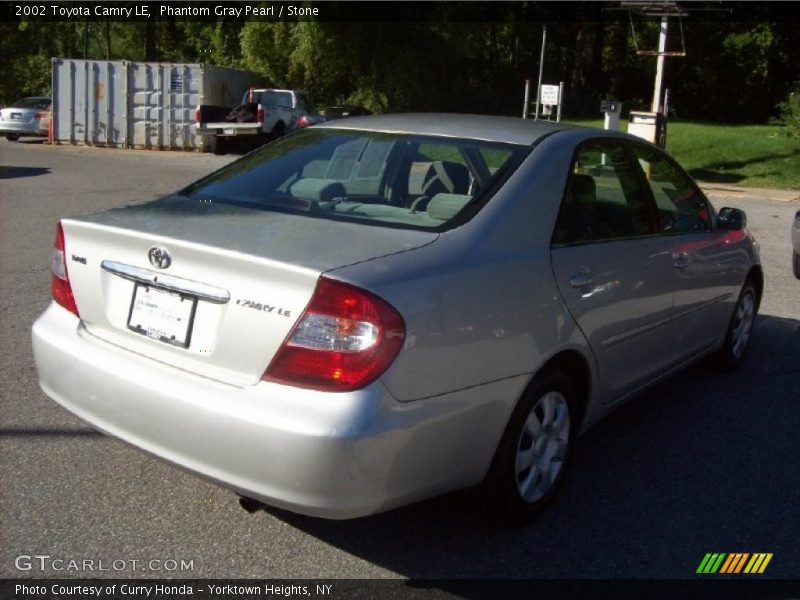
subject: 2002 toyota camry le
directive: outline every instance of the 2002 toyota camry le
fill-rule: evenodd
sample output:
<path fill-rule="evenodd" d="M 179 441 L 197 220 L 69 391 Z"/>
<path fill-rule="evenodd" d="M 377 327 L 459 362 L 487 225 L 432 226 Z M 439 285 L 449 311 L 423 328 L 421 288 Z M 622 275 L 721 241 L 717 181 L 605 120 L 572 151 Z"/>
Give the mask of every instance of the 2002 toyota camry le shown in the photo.
<path fill-rule="evenodd" d="M 764 285 L 757 246 L 745 228 L 744 213 L 735 209 L 715 210 L 685 171 L 658 148 L 622 133 L 510 118 L 457 115 L 387 115 L 335 121 L 290 135 L 241 158 L 169 197 L 59 222 L 52 262 L 53 301 L 33 326 L 33 344 L 41 385 L 47 395 L 97 428 L 252 499 L 318 517 L 349 518 L 378 512 L 441 493 L 482 483 L 498 512 L 511 522 L 525 522 L 547 504 L 562 479 L 576 436 L 625 399 L 709 353 L 729 369 L 742 361 Z"/>

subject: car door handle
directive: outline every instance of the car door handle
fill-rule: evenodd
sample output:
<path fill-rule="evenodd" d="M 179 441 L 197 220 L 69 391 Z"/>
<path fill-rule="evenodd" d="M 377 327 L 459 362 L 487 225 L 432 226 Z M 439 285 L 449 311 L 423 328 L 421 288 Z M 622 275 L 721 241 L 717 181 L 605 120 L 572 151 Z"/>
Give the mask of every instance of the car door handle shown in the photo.
<path fill-rule="evenodd" d="M 593 276 L 590 274 L 575 274 L 569 279 L 569 283 L 571 287 L 576 288 L 582 288 L 589 285 L 593 283 Z"/>
<path fill-rule="evenodd" d="M 691 260 L 689 254 L 685 252 L 675 253 L 672 256 L 673 267 L 678 268 L 684 268 L 690 264 Z"/>

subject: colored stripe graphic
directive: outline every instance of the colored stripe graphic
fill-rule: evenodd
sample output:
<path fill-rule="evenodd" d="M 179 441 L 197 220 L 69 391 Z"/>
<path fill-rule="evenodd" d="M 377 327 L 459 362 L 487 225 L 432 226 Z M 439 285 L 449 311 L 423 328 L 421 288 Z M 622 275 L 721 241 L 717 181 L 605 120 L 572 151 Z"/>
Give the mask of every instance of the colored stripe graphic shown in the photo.
<path fill-rule="evenodd" d="M 737 553 L 737 559 L 731 567 L 728 573 L 740 573 L 745 564 L 746 561 L 750 555 L 749 553 Z"/>
<path fill-rule="evenodd" d="M 762 574 L 773 557 L 773 553 L 706 553 L 698 567 L 695 573 L 702 574 L 737 574 L 741 573 L 750 574 Z"/>
<path fill-rule="evenodd" d="M 758 553 L 753 555 L 744 572 L 747 573 L 759 574 L 764 572 L 773 555 L 772 553 Z"/>
<path fill-rule="evenodd" d="M 698 568 L 696 572 L 705 574 L 712 573 L 716 573 L 726 556 L 726 553 L 707 553 Z"/>

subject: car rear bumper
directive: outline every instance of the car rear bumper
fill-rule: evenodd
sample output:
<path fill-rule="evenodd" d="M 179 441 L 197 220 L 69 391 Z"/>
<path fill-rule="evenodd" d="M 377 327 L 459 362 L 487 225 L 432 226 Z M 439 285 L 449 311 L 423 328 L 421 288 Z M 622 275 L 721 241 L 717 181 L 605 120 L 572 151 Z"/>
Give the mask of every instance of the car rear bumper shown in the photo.
<path fill-rule="evenodd" d="M 196 129 L 196 135 L 211 135 L 221 137 L 252 136 L 261 134 L 262 130 L 261 126 L 257 124 L 243 126 L 239 124 L 232 124 L 229 126 L 198 126 Z"/>
<path fill-rule="evenodd" d="M 267 383 L 241 387 L 224 384 L 173 368 L 97 339 L 86 331 L 75 316 L 53 303 L 33 326 L 33 348 L 42 390 L 55 401 L 95 427 L 137 447 L 242 494 L 282 508 L 314 516 L 343 519 L 379 512 L 426 497 L 478 483 L 486 472 L 514 402 L 526 381 L 518 377 L 465 391 L 411 403 L 396 402 L 379 381 L 358 392 L 332 394 Z"/>
<path fill-rule="evenodd" d="M 26 123 L 18 123 L 6 121 L 0 121 L 0 135 L 13 134 L 17 134 L 27 136 L 38 136 L 45 137 L 48 135 L 48 131 L 47 127 L 42 128 L 40 122 Z"/>

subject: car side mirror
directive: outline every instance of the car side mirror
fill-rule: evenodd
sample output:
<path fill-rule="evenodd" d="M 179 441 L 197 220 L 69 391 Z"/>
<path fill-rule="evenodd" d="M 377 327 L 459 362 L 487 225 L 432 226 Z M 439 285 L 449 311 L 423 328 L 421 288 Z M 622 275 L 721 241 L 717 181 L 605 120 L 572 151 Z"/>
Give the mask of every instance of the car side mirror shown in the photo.
<path fill-rule="evenodd" d="M 719 210 L 717 217 L 717 228 L 723 230 L 728 230 L 732 231 L 743 230 L 747 224 L 747 220 L 746 213 L 742 210 L 736 208 L 724 207 Z"/>

